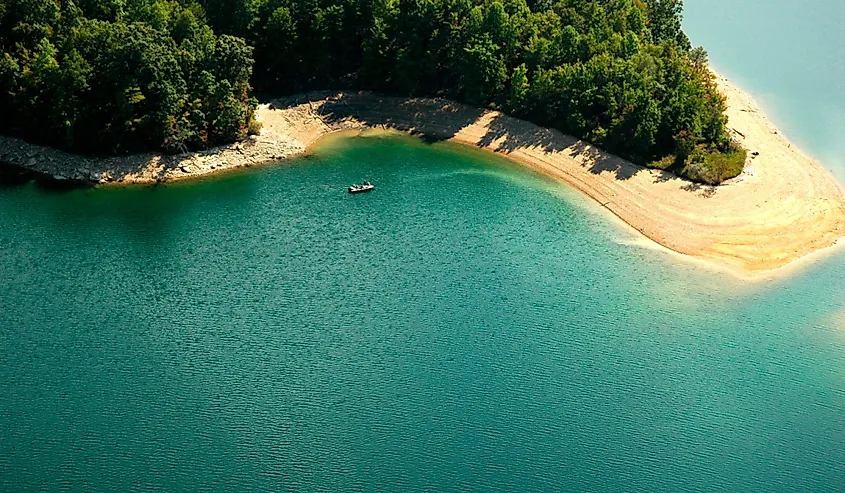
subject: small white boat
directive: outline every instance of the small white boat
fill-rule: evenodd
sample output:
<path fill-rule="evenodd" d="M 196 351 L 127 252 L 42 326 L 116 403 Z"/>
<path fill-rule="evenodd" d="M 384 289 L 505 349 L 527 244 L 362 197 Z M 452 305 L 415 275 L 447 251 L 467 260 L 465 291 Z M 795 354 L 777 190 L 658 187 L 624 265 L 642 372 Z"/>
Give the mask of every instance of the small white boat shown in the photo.
<path fill-rule="evenodd" d="M 348 192 L 351 194 L 368 192 L 376 188 L 370 182 L 366 181 L 360 185 L 354 184 L 348 188 Z"/>

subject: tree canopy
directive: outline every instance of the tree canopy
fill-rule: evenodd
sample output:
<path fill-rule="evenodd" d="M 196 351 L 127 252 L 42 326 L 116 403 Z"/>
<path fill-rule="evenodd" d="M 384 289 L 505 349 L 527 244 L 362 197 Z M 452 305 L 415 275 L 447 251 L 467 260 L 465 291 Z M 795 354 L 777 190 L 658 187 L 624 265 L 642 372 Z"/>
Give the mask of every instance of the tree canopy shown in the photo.
<path fill-rule="evenodd" d="M 204 9 L 196 3 L 171 0 L 9 0 L 4 11 L 0 11 L 0 111 L 4 112 L 0 130 L 80 152 L 109 154 L 154 149 L 171 151 L 215 145 L 244 138 L 256 104 L 249 97 L 253 50 L 242 38 L 215 34 L 206 22 Z"/>
<path fill-rule="evenodd" d="M 639 163 L 671 169 L 695 180 L 716 183 L 741 172 L 746 153 L 732 143 L 726 129 L 725 104 L 706 65 L 706 51 L 693 47 L 681 29 L 682 0 L 8 0 L 0 15 L 0 111 L 15 117 L 3 119 L 1 129 L 83 152 L 124 152 L 147 148 L 171 150 L 209 146 L 245 138 L 256 106 L 249 87 L 274 95 L 313 89 L 352 88 L 404 95 L 435 95 L 496 109 L 587 140 Z"/>

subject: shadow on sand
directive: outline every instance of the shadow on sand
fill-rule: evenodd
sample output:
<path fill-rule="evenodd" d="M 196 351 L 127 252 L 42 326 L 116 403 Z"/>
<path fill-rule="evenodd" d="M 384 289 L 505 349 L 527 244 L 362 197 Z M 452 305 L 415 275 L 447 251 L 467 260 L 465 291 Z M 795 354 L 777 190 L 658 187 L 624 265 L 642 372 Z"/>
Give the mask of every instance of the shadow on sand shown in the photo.
<path fill-rule="evenodd" d="M 475 136 L 480 130 L 484 133 L 477 140 L 477 145 L 507 154 L 521 150 L 533 150 L 575 159 L 584 169 L 596 175 L 610 173 L 617 180 L 627 180 L 648 169 L 608 153 L 574 137 L 496 112 L 470 106 L 439 98 L 406 98 L 359 92 L 319 91 L 268 101 L 268 111 L 284 111 L 282 120 L 290 132 L 301 126 L 311 130 L 324 130 L 322 124 L 330 130 L 346 130 L 367 127 L 406 131 L 428 142 L 446 141 L 471 126 Z M 14 162 L 28 162 L 37 157 L 42 163 L 61 163 L 61 167 L 42 170 L 42 175 L 49 176 L 72 170 L 65 179 L 49 183 L 54 188 L 75 188 L 90 180 L 98 181 L 102 176 L 93 169 L 108 170 L 108 181 L 122 181 L 127 176 L 147 172 L 153 182 L 163 182 L 172 169 L 183 168 L 177 172 L 188 173 L 192 156 L 210 155 L 213 170 L 215 160 L 222 160 L 249 153 L 253 140 L 190 154 L 171 155 L 143 154 L 93 160 L 88 158 L 28 144 L 21 146 Z M 708 197 L 716 193 L 715 187 L 704 187 L 679 178 L 667 170 L 657 173 L 655 183 L 680 180 L 679 188 Z M 0 182 L 32 179 L 24 177 L 0 178 Z"/>
<path fill-rule="evenodd" d="M 501 114 L 439 98 L 404 98 L 365 93 L 316 92 L 273 101 L 271 106 L 279 110 L 286 110 L 308 104 L 320 119 L 330 127 L 339 129 L 348 128 L 349 121 L 376 128 L 393 129 L 410 132 L 428 142 L 435 142 L 450 139 L 462 130 L 484 119 L 486 132 L 478 143 L 479 147 L 491 148 L 506 154 L 522 149 L 539 149 L 548 153 L 560 153 L 578 160 L 586 169 L 595 174 L 612 173 L 616 179 L 627 180 L 646 168 L 601 151 L 588 143 L 554 130 L 540 127 L 531 123 Z"/>

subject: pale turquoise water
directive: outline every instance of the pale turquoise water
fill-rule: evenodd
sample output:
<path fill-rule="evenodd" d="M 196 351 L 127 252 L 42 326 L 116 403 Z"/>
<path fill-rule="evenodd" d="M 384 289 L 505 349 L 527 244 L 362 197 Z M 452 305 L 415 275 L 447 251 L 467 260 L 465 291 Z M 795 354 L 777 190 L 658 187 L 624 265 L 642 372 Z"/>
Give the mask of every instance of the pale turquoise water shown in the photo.
<path fill-rule="evenodd" d="M 694 44 L 702 45 L 708 50 L 713 66 L 756 97 L 772 119 L 793 141 L 819 160 L 838 177 L 840 182 L 845 182 L 845 0 L 809 0 L 805 1 L 767 0 L 686 0 L 684 27 Z"/>
<path fill-rule="evenodd" d="M 845 491 L 845 253 L 839 252 L 781 280 L 751 286 L 633 245 L 635 238 L 580 195 L 486 154 L 402 138 L 342 140 L 295 164 L 252 170 L 206 181 L 165 187 L 53 193 L 30 186 L 0 189 L 0 491 L 489 491 Z M 707 46 L 714 66 L 755 94 L 787 134 L 845 180 L 843 2 L 688 1 L 686 26 L 694 42 Z M 343 187 L 367 176 L 380 186 L 374 193 L 350 198 Z"/>
<path fill-rule="evenodd" d="M 749 285 L 677 261 L 663 253 L 630 245 L 634 238 L 579 195 L 489 154 L 447 145 L 428 146 L 406 137 L 342 139 L 299 162 L 167 187 L 50 193 L 28 186 L 0 190 L 0 490 L 317 491 L 844 491 L 845 466 L 845 255 L 839 254 L 778 282 Z M 366 176 L 379 186 L 372 194 L 349 196 L 343 187 Z"/>

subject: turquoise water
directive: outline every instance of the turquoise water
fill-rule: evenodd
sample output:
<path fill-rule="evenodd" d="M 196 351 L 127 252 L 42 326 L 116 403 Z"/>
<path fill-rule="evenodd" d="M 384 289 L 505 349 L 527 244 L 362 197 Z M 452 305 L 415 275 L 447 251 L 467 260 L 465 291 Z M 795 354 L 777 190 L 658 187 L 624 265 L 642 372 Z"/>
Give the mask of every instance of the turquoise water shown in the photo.
<path fill-rule="evenodd" d="M 845 183 L 845 64 L 845 4 L 842 0 L 810 0 L 802 2 L 778 0 L 686 0 L 684 28 L 694 44 L 702 45 L 709 51 L 711 65 L 755 96 L 775 123 L 801 148 L 821 161 L 841 182 Z"/>
<path fill-rule="evenodd" d="M 447 144 L 428 145 L 403 136 L 337 139 L 297 162 L 164 187 L 48 192 L 31 185 L 0 188 L 0 490 L 319 491 L 843 491 L 845 472 L 845 257 L 841 252 L 780 281 L 749 285 L 632 244 L 635 237 L 578 194 L 492 155 Z M 367 177 L 379 186 L 373 193 L 349 197 L 343 187 Z"/>

